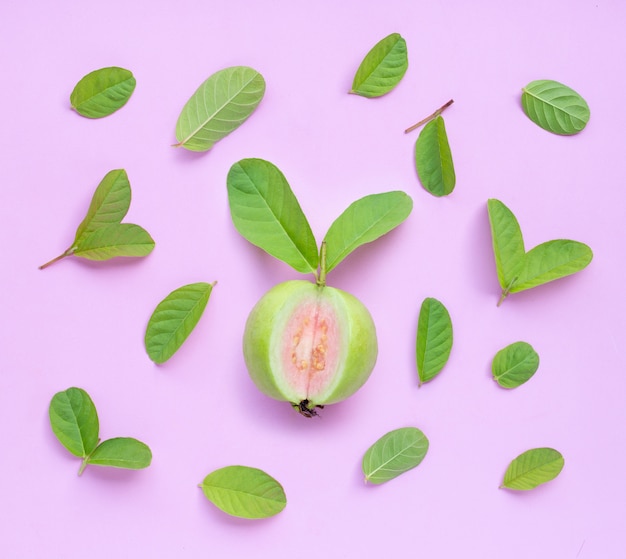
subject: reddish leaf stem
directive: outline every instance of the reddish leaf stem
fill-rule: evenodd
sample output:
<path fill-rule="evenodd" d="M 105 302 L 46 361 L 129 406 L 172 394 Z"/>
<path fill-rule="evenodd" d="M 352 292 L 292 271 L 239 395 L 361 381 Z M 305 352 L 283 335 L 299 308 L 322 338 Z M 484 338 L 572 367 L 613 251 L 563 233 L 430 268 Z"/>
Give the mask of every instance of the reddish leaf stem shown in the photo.
<path fill-rule="evenodd" d="M 452 98 L 450 100 L 430 115 L 412 126 L 406 129 L 404 133 L 408 133 L 416 129 L 437 117 L 447 108 L 454 102 Z"/>

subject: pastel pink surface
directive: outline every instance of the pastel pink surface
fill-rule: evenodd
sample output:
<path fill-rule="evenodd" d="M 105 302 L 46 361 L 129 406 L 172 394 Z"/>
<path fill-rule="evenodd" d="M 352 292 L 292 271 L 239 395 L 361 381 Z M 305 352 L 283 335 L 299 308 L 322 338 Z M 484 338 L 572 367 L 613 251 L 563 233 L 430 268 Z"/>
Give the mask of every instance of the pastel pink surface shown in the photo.
<path fill-rule="evenodd" d="M 196 557 L 390 557 L 400 553 L 426 557 L 618 559 L 626 556 L 623 520 L 626 509 L 626 453 L 623 356 L 626 305 L 623 298 L 624 194 L 624 26 L 626 7 L 622 1 L 436 2 L 297 2 L 115 1 L 92 7 L 70 0 L 63 2 L 2 2 L 0 9 L 2 200 L 2 351 L 0 355 L 1 526 L 0 556 L 13 558 Z M 379 333 L 379 360 L 370 381 L 348 401 L 326 408 L 321 419 L 308 420 L 258 392 L 245 371 L 241 348 L 242 329 L 251 307 L 273 284 L 301 276 L 249 244 L 233 229 L 224 185 L 229 166 L 245 157 L 263 157 L 280 167 L 294 190 L 319 240 L 348 204 L 367 194 L 399 189 L 413 196 L 414 212 L 399 229 L 354 253 L 329 275 L 328 282 L 357 296 L 371 311 Z M 506 203 L 519 219 L 528 248 L 551 238 L 573 238 L 593 247 L 594 262 L 578 275 L 508 298 L 501 308 L 485 202 L 492 196 Z M 208 75 L 230 65 L 250 65 L 262 73 L 267 83 L 266 96 L 250 120 L 204 155 L 173 148 L 176 118 L 187 99 Z M 144 226 L 156 240 L 156 249 L 146 259 L 95 263 L 69 258 L 41 272 L 36 267 L 67 248 L 101 177 L 114 168 L 126 168 L 134 194 L 127 220 Z M 74 385 L 87 389 L 99 411 L 102 437 L 133 436 L 151 445 L 153 466 L 137 472 L 90 467 L 78 478 L 78 463 L 53 437 L 46 414 L 51 395 Z M 231 463 L 260 467 L 283 483 L 289 503 L 279 516 L 256 523 L 227 517 L 206 501 L 197 485 L 208 472 Z M 155 366 L 144 352 L 143 337 L 149 316 L 164 295 L 186 283 L 218 280 L 204 316 L 181 350 L 165 365 Z M 456 101 L 444 114 L 457 175 L 456 191 L 446 199 L 432 198 L 419 184 L 413 164 L 414 134 L 402 132 L 451 98 Z M 586 130 L 574 137 L 554 136 L 531 123 L 520 109 L 521 88 L 534 79 L 555 79 L 577 90 L 588 101 L 592 116 Z M 418 426 L 430 440 L 430 451 L 418 468 L 380 487 L 365 486 L 359 464 L 366 448 L 387 431 L 404 426 Z M 456 335 L 450 361 L 439 377 L 418 389 L 414 350 L 418 310 L 424 297 L 437 297 L 450 311 Z M 407 39 L 410 69 L 394 92 L 373 101 L 347 94 L 358 64 L 372 45 L 393 31 Z M 87 120 L 69 109 L 69 93 L 87 72 L 110 64 L 129 68 L 138 80 L 129 104 L 105 119 Z M 560 478 L 522 495 L 498 489 L 508 462 L 527 448 L 556 447 L 566 458 Z M 519 389 L 504 391 L 491 380 L 490 363 L 497 350 L 519 339 L 531 343 L 542 359 L 537 375 Z"/>

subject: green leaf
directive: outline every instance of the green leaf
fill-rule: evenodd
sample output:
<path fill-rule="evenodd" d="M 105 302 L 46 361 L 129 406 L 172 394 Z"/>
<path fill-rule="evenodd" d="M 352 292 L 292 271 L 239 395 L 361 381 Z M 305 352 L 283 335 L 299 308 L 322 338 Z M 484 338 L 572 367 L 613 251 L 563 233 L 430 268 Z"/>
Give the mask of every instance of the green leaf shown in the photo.
<path fill-rule="evenodd" d="M 121 437 L 104 440 L 92 453 L 87 459 L 87 464 L 128 469 L 142 469 L 147 467 L 151 464 L 152 456 L 150 448 L 144 443 L 134 438 Z"/>
<path fill-rule="evenodd" d="M 69 452 L 78 457 L 84 458 L 92 452 L 98 444 L 99 422 L 96 408 L 87 392 L 79 388 L 72 387 L 53 396 L 49 408 L 49 415 L 52 431 L 60 442 Z"/>
<path fill-rule="evenodd" d="M 511 293 L 519 292 L 575 273 L 585 268 L 592 260 L 593 254 L 590 248 L 586 244 L 570 240 L 553 240 L 541 244 L 526 253 L 523 265 L 516 281 L 510 289 Z"/>
<path fill-rule="evenodd" d="M 350 93 L 357 94 L 368 98 L 379 97 L 393 90 L 400 81 L 406 72 L 408 67 L 407 48 L 405 40 L 397 33 L 393 33 L 381 40 L 370 50 L 361 63 L 355 75 Z"/>
<path fill-rule="evenodd" d="M 113 223 L 120 223 L 129 210 L 131 199 L 131 192 L 130 185 L 126 171 L 118 168 L 107 173 L 98 186 L 92 198 L 87 214 L 77 229 L 74 244 L 78 243 L 83 236 L 94 231 L 101 226 Z"/>
<path fill-rule="evenodd" d="M 576 92 L 570 88 L 558 82 L 551 80 L 539 80 L 529 83 L 522 91 L 522 106 L 525 113 L 530 119 L 544 129 L 559 135 L 573 135 L 583 130 L 590 117 L 590 110 L 585 100 Z"/>
<path fill-rule="evenodd" d="M 200 282 L 183 286 L 173 291 L 159 303 L 150 318 L 147 327 L 145 335 L 145 346 L 150 359 L 156 363 L 162 363 L 166 361 L 179 349 L 198 323 L 207 305 L 214 284 Z"/>
<path fill-rule="evenodd" d="M 407 427 L 394 430 L 388 433 L 375 442 L 366 452 L 363 458 L 362 467 L 366 482 L 381 484 L 386 482 L 419 465 L 428 451 L 429 441 L 419 429 L 412 427 Z"/>
<path fill-rule="evenodd" d="M 206 476 L 201 485 L 202 490 L 207 499 L 224 512 L 230 515 L 243 518 L 254 519 L 271 517 L 282 511 L 286 505 L 286 498 L 283 488 L 278 481 L 259 469 L 243 466 L 229 466 L 217 470 Z"/>
<path fill-rule="evenodd" d="M 433 298 L 426 298 L 422 303 L 419 315 L 416 342 L 416 356 L 419 381 L 420 385 L 433 379 L 443 368 L 447 362 L 451 351 L 453 340 L 453 331 L 450 316 L 445 306 L 439 301 Z"/>
<path fill-rule="evenodd" d="M 281 171 L 270 162 L 260 159 L 243 159 L 232 166 L 227 177 L 227 186 L 230 209 L 234 225 L 241 235 L 253 244 L 302 273 L 317 273 L 319 257 L 316 241 L 309 224 L 293 192 Z"/>
<path fill-rule="evenodd" d="M 503 290 L 509 289 L 519 274 L 523 263 L 525 253 L 523 237 L 517 220 L 514 215 L 501 201 L 491 198 L 488 202 L 488 211 L 492 235 L 492 240 L 498 278 L 500 284 Z"/>
<path fill-rule="evenodd" d="M 97 261 L 101 261 L 121 256 L 130 257 L 139 257 L 148 255 L 153 249 L 155 244 L 149 233 L 138 225 L 122 223 L 114 223 L 100 227 L 83 236 L 75 246 L 72 253 L 76 256 Z"/>
<path fill-rule="evenodd" d="M 449 195 L 454 189 L 456 180 L 454 167 L 443 118 L 438 116 L 425 125 L 420 133 L 415 145 L 415 163 L 419 179 L 425 189 L 433 195 L 438 197 Z"/>
<path fill-rule="evenodd" d="M 564 465 L 564 458 L 558 451 L 551 448 L 536 448 L 524 452 L 512 461 L 505 472 L 504 480 L 500 487 L 517 490 L 530 490 L 557 477 L 561 471 Z"/>
<path fill-rule="evenodd" d="M 70 102 L 73 109 L 83 116 L 90 118 L 99 118 L 110 115 L 126 104 L 134 90 L 136 85 L 136 81 L 131 71 L 118 67 L 107 67 L 93 71 L 82 78 L 76 85 L 70 96 Z"/>
<path fill-rule="evenodd" d="M 521 341 L 509 345 L 497 352 L 492 362 L 492 373 L 495 381 L 504 388 L 515 388 L 528 381 L 534 374 L 537 370 L 539 365 L 539 356 L 530 344 Z"/>
<path fill-rule="evenodd" d="M 263 98 L 265 90 L 265 82 L 262 76 L 254 69 L 242 66 L 237 66 L 220 70 L 204 81 L 184 106 L 176 124 L 177 147 L 183 147 L 192 151 L 207 151 L 218 141 L 239 127 L 254 111 Z"/>
<path fill-rule="evenodd" d="M 326 247 L 326 272 L 330 271 L 349 254 L 362 245 L 373 241 L 392 230 L 405 220 L 411 212 L 413 205 L 411 198 L 405 193 L 400 191 L 393 191 L 384 193 L 366 196 L 353 203 L 333 222 L 325 237 Z"/>

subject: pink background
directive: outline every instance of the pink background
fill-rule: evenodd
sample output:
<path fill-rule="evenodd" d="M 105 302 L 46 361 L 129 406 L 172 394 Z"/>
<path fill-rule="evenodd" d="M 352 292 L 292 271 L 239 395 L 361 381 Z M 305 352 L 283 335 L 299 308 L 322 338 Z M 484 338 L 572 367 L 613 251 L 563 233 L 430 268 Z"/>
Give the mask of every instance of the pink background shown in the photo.
<path fill-rule="evenodd" d="M 1 529 L 0 556 L 9 558 L 198 557 L 391 557 L 399 553 L 430 558 L 625 558 L 626 481 L 624 339 L 624 129 L 626 3 L 620 0 L 496 2 L 335 1 L 299 2 L 183 1 L 32 2 L 2 0 L 0 11 L 2 202 L 2 350 L 0 354 Z M 245 157 L 266 158 L 284 171 L 319 239 L 348 204 L 364 195 L 400 188 L 414 199 L 414 212 L 398 230 L 353 254 L 328 276 L 329 284 L 352 292 L 369 308 L 378 327 L 380 354 L 372 379 L 353 398 L 324 410 L 322 419 L 308 420 L 258 392 L 246 375 L 240 339 L 248 311 L 269 287 L 299 275 L 243 240 L 232 226 L 224 182 L 231 164 Z M 580 274 L 509 298 L 500 309 L 486 207 L 490 197 L 499 198 L 517 214 L 529 248 L 552 238 L 571 238 L 590 244 L 596 257 Z M 203 155 L 172 148 L 175 123 L 183 104 L 208 75 L 230 65 L 250 65 L 262 73 L 268 85 L 265 98 L 248 122 Z M 156 250 L 145 259 L 95 263 L 69 258 L 42 272 L 36 268 L 68 247 L 100 179 L 114 168 L 126 168 L 134 194 L 127 221 L 142 225 L 156 238 Z M 102 437 L 135 436 L 151 446 L 153 466 L 137 472 L 91 467 L 78 479 L 79 461 L 63 449 L 51 432 L 47 412 L 52 395 L 73 385 L 87 389 L 99 410 Z M 233 463 L 262 468 L 283 483 L 289 503 L 280 516 L 256 522 L 227 517 L 206 501 L 197 485 L 212 470 Z M 162 367 L 150 362 L 142 344 L 147 321 L 156 304 L 173 289 L 193 281 L 218 281 L 202 321 L 179 352 Z M 416 135 L 402 132 L 452 97 L 456 102 L 444 113 L 457 175 L 456 191 L 447 199 L 432 198 L 418 183 L 412 157 Z M 520 107 L 521 87 L 542 77 L 567 83 L 589 102 L 592 117 L 586 129 L 574 138 L 552 135 L 527 120 Z M 430 450 L 420 467 L 380 487 L 364 485 L 359 465 L 364 451 L 383 433 L 402 426 L 419 426 L 430 440 Z M 425 297 L 440 298 L 452 315 L 455 337 L 451 359 L 438 379 L 418 390 L 414 352 L 418 308 Z M 356 68 L 370 47 L 392 31 L 402 33 L 409 47 L 409 71 L 394 92 L 375 101 L 347 94 Z M 112 64 L 133 70 L 138 85 L 127 106 L 101 121 L 84 119 L 69 109 L 69 93 L 85 73 Z M 527 494 L 497 489 L 510 459 L 537 445 L 560 449 L 567 464 L 558 479 Z M 541 356 L 541 367 L 531 382 L 511 392 L 500 389 L 490 378 L 490 361 L 498 349 L 519 339 L 531 343 Z"/>

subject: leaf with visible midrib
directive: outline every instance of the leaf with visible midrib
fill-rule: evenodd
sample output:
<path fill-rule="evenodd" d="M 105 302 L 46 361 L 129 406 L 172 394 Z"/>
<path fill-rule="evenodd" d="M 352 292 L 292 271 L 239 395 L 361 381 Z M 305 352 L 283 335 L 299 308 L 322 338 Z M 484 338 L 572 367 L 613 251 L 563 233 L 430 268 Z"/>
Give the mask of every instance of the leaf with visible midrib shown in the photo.
<path fill-rule="evenodd" d="M 72 252 L 75 256 L 97 261 L 101 261 L 120 256 L 129 257 L 138 257 L 145 256 L 153 250 L 155 244 L 149 233 L 138 225 L 122 223 L 114 223 L 101 227 L 82 237 L 76 245 Z"/>
<path fill-rule="evenodd" d="M 52 430 L 56 437 L 67 450 L 77 457 L 84 458 L 92 452 L 98 444 L 99 422 L 95 406 L 86 391 L 75 386 L 54 395 L 49 406 L 49 416 Z"/>
<path fill-rule="evenodd" d="M 196 91 L 184 106 L 176 124 L 177 147 L 182 147 L 194 151 L 207 151 L 218 141 L 239 127 L 254 111 L 263 98 L 265 90 L 265 82 L 260 73 L 250 67 L 236 66 L 223 69 L 210 76 Z"/>
<path fill-rule="evenodd" d="M 319 262 L 319 255 L 315 238 L 308 222 L 295 196 L 283 174 L 274 164 L 261 159 L 243 159 L 232 166 L 227 177 L 228 198 L 233 223 L 240 234 L 250 242 L 302 273 L 316 273 Z"/>
<path fill-rule="evenodd" d="M 128 70 L 117 67 L 106 67 L 94 71 L 81 78 L 70 95 L 70 102 L 73 108 L 81 115 L 90 118 L 99 118 L 110 115 L 125 105 L 135 89 L 136 81 L 132 73 Z"/>
<path fill-rule="evenodd" d="M 518 221 L 512 212 L 500 201 L 496 199 L 488 199 L 488 212 L 492 235 L 492 240 L 498 278 L 502 289 L 509 287 L 518 275 L 523 263 L 525 253 L 523 237 Z"/>
<path fill-rule="evenodd" d="M 329 272 L 348 255 L 361 245 L 371 242 L 392 230 L 406 219 L 412 210 L 413 204 L 411 198 L 405 193 L 398 190 L 384 193 L 366 196 L 353 203 L 333 222 L 325 237 L 326 247 L 326 271 Z"/>
<path fill-rule="evenodd" d="M 408 64 L 406 41 L 397 33 L 392 33 L 377 43 L 367 54 L 361 63 L 354 77 L 351 92 L 369 98 L 382 96 L 395 88 L 406 72 Z"/>
<path fill-rule="evenodd" d="M 564 459 L 560 452 L 551 448 L 536 448 L 524 452 L 512 461 L 505 472 L 504 479 L 501 487 L 516 490 L 530 490 L 557 477 L 561 471 L 564 465 Z"/>
<path fill-rule="evenodd" d="M 539 364 L 539 356 L 530 344 L 523 342 L 516 342 L 507 346 L 496 353 L 492 362 L 492 374 L 495 381 L 504 388 L 515 388 L 526 382 L 534 375 L 538 368 Z"/>
<path fill-rule="evenodd" d="M 173 291 L 159 303 L 150 318 L 147 327 L 145 335 L 145 346 L 150 359 L 156 363 L 162 363 L 166 361 L 179 349 L 198 323 L 207 305 L 214 284 L 200 282 L 183 286 Z"/>
<path fill-rule="evenodd" d="M 576 92 L 570 88 L 558 82 L 551 80 L 536 80 L 524 87 L 522 95 L 522 106 L 525 113 L 530 119 L 541 127 L 551 132 L 562 135 L 571 135 L 576 134 L 584 129 L 590 117 L 589 107 L 584 99 Z"/>
<path fill-rule="evenodd" d="M 419 179 L 425 190 L 437 197 L 445 196 L 451 194 L 454 189 L 456 181 L 455 172 L 443 117 L 439 116 L 427 123 L 419 135 L 415 145 L 415 163 Z"/>
<path fill-rule="evenodd" d="M 117 169 L 107 173 L 96 189 L 85 217 L 77 229 L 75 237 L 74 244 L 78 243 L 83 236 L 104 225 L 121 222 L 129 210 L 131 199 L 131 190 L 127 174 L 124 169 Z"/>
<path fill-rule="evenodd" d="M 433 379 L 443 368 L 447 362 L 451 351 L 453 340 L 453 331 L 450 316 L 445 306 L 435 298 L 426 298 L 422 303 L 419 315 L 416 342 L 416 359 L 420 385 Z"/>
<path fill-rule="evenodd" d="M 241 518 L 256 519 L 271 517 L 282 511 L 286 505 L 286 497 L 283 489 L 279 482 L 260 469 L 243 466 L 229 466 L 217 470 L 207 475 L 203 481 L 201 487 L 207 499 L 227 514 Z"/>
<path fill-rule="evenodd" d="M 366 452 L 362 461 L 362 468 L 366 481 L 375 484 L 382 484 L 419 465 L 428 451 L 429 442 L 425 435 L 418 429 L 413 427 L 407 427 L 391 431 L 376 441 Z"/>
<path fill-rule="evenodd" d="M 127 469 L 142 469 L 147 467 L 151 464 L 152 456 L 150 448 L 144 443 L 136 439 L 128 437 L 118 437 L 103 441 L 96 448 L 87 459 L 87 464 Z"/>

